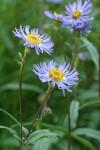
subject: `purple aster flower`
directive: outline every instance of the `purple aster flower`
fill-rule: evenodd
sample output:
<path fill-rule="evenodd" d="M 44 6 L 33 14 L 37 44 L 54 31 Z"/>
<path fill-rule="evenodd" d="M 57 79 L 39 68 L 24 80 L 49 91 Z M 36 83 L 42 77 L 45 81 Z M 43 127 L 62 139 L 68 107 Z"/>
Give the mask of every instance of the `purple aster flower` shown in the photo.
<path fill-rule="evenodd" d="M 80 36 L 84 35 L 85 34 L 89 34 L 91 31 L 92 27 L 89 22 L 84 22 L 86 23 L 78 23 L 76 27 L 72 27 L 71 31 L 74 32 L 72 31 L 76 30 L 80 32 Z"/>
<path fill-rule="evenodd" d="M 68 62 L 68 64 L 65 62 L 59 65 L 59 67 L 57 67 L 56 62 L 54 62 L 53 60 L 51 61 L 47 64 L 45 62 L 41 63 L 39 64 L 41 65 L 33 65 L 34 67 L 33 72 L 37 75 L 38 75 L 40 80 L 43 82 L 51 82 L 52 87 L 53 87 L 54 89 L 55 85 L 59 86 L 57 87 L 63 91 L 63 95 L 65 95 L 65 90 L 70 91 L 68 92 L 73 92 L 70 89 L 73 85 L 78 84 L 74 81 L 78 80 L 78 72 L 75 71 L 75 69 L 71 69 L 71 66 Z"/>
<path fill-rule="evenodd" d="M 44 13 L 45 15 L 51 19 L 52 19 L 63 22 L 65 16 L 64 16 L 61 14 L 55 13 L 57 12 L 52 13 L 51 11 L 46 10 Z"/>
<path fill-rule="evenodd" d="M 77 2 L 72 3 L 74 4 L 69 4 L 69 5 L 64 8 L 66 8 L 66 12 L 65 12 L 67 15 L 64 20 L 63 25 L 65 26 L 69 25 L 74 28 L 75 28 L 80 25 L 80 26 L 86 22 L 87 22 L 93 19 L 93 17 L 89 17 L 89 15 L 92 11 L 92 3 L 90 3 L 90 0 L 85 0 L 83 4 L 82 5 L 82 0 L 77 0 Z"/>
<path fill-rule="evenodd" d="M 45 52 L 49 54 L 51 53 L 53 49 L 51 48 L 55 45 L 54 44 L 51 40 L 49 36 L 46 34 L 40 35 L 38 29 L 39 28 L 35 29 L 35 28 L 30 31 L 29 32 L 30 26 L 26 25 L 23 29 L 22 25 L 20 25 L 20 29 L 16 29 L 16 27 L 14 32 L 13 30 L 14 35 L 20 38 L 24 41 L 24 46 L 32 48 L 36 49 L 35 50 L 37 55 L 39 55 L 40 52 L 43 52 L 41 53 Z"/>
<path fill-rule="evenodd" d="M 46 0 L 46 2 L 53 2 L 59 4 L 63 1 L 61 0 Z"/>

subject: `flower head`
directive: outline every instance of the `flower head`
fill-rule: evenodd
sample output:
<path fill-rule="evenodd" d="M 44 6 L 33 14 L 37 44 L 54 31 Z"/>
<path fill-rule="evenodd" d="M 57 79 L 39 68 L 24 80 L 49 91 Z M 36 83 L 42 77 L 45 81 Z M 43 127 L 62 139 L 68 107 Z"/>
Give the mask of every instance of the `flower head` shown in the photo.
<path fill-rule="evenodd" d="M 89 22 L 84 22 L 86 23 L 78 23 L 76 27 L 72 27 L 71 31 L 74 32 L 72 31 L 76 30 L 80 32 L 80 36 L 84 35 L 85 34 L 89 34 L 91 31 L 92 27 Z"/>
<path fill-rule="evenodd" d="M 55 45 L 54 44 L 51 40 L 49 36 L 46 34 L 40 35 L 39 32 L 38 27 L 36 30 L 35 28 L 30 31 L 29 32 L 30 26 L 26 25 L 23 29 L 22 25 L 20 25 L 20 29 L 16 29 L 16 27 L 14 32 L 13 30 L 14 35 L 18 37 L 24 41 L 24 46 L 32 48 L 36 49 L 35 50 L 37 55 L 39 55 L 40 52 L 43 52 L 41 53 L 45 52 L 49 54 L 51 53 L 53 49 L 51 48 Z"/>
<path fill-rule="evenodd" d="M 77 0 L 77 2 L 72 3 L 74 4 L 69 4 L 69 5 L 64 8 L 66 8 L 66 12 L 65 12 L 67 15 L 64 20 L 64 21 L 63 25 L 65 26 L 69 25 L 74 28 L 75 28 L 80 25 L 80 27 L 83 23 L 84 25 L 86 21 L 87 22 L 93 19 L 92 17 L 89 17 L 89 15 L 92 11 L 92 3 L 90 3 L 90 0 L 85 0 L 83 4 L 82 5 L 82 0 Z"/>
<path fill-rule="evenodd" d="M 75 84 L 78 84 L 74 81 L 78 80 L 78 72 L 74 71 L 76 70 L 74 69 L 71 70 L 71 66 L 68 62 L 68 64 L 65 62 L 59 65 L 59 67 L 57 67 L 56 62 L 54 62 L 53 60 L 51 61 L 47 64 L 45 62 L 41 63 L 39 64 L 41 65 L 34 65 L 34 67 L 33 72 L 39 76 L 39 79 L 43 82 L 51 82 L 52 87 L 54 88 L 56 84 L 58 87 L 58 88 L 62 90 L 64 95 L 65 95 L 64 92 L 65 90 L 69 90 L 67 91 L 71 92 L 70 88 Z"/>
<path fill-rule="evenodd" d="M 65 17 L 61 14 L 55 13 L 57 12 L 52 13 L 51 11 L 46 10 L 44 13 L 45 15 L 51 19 L 57 20 L 58 21 L 63 22 L 64 18 Z"/>

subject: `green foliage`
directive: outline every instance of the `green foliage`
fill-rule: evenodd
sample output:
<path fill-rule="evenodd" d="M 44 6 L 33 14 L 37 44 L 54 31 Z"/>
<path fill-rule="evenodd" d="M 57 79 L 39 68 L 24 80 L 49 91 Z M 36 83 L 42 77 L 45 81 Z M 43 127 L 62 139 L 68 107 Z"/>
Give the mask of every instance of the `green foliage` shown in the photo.
<path fill-rule="evenodd" d="M 94 107 L 100 106 L 100 98 L 96 98 L 92 100 L 91 100 L 88 102 L 87 102 L 80 107 L 80 109 L 86 108 L 88 107 L 92 107 L 96 106 Z"/>
<path fill-rule="evenodd" d="M 89 40 L 85 38 L 81 38 L 81 39 L 84 43 L 90 55 L 90 57 L 93 61 L 95 64 L 97 71 L 99 70 L 99 63 L 98 65 L 99 58 L 97 49 Z"/>
<path fill-rule="evenodd" d="M 71 124 L 71 128 L 75 128 L 76 126 L 77 121 L 78 117 L 79 106 L 79 102 L 75 100 L 73 100 L 70 105 L 70 116 Z"/>
<path fill-rule="evenodd" d="M 74 132 L 75 134 L 80 135 L 85 135 L 86 136 L 94 139 L 100 141 L 100 131 L 94 130 L 96 129 L 84 128 L 78 128 L 80 129 L 77 128 Z"/>
<path fill-rule="evenodd" d="M 36 150 L 40 150 L 45 149 L 43 150 L 48 150 L 50 146 L 49 140 L 46 138 L 44 138 L 38 142 L 37 143 L 36 145 L 35 143 L 34 149 Z"/>
<path fill-rule="evenodd" d="M 23 90 L 30 90 L 38 93 L 42 93 L 45 91 L 43 89 L 35 85 L 24 83 L 22 85 Z M 18 90 L 19 86 L 18 83 L 8 83 L 10 84 L 5 84 L 5 85 L 1 87 L 0 91 L 11 90 Z"/>
<path fill-rule="evenodd" d="M 40 139 L 45 138 L 46 139 L 47 138 L 49 142 L 49 139 L 52 137 L 57 137 L 57 134 L 53 133 L 48 130 L 44 130 L 46 129 L 42 130 L 38 130 L 32 133 L 29 138 L 28 141 L 30 144 L 33 144 L 38 141 L 41 143 L 41 141 L 39 141 Z"/>
<path fill-rule="evenodd" d="M 69 28 L 64 29 L 63 27 L 56 29 L 53 28 L 53 21 L 45 16 L 44 13 L 45 10 L 49 10 L 54 11 L 58 13 L 64 13 L 65 9 L 65 5 L 74 1 L 63 0 L 63 4 L 59 5 L 52 3 L 46 3 L 45 0 L 40 2 L 37 0 L 29 0 L 25 1 L 19 0 L 0 0 L 0 29 L 1 33 L 0 40 L 0 150 L 18 150 L 19 145 L 20 141 L 19 132 L 20 128 L 19 117 L 19 98 L 18 93 L 19 87 L 18 83 L 19 75 L 20 64 L 24 51 L 23 42 L 15 37 L 12 32 L 16 26 L 16 28 L 19 28 L 20 24 L 25 25 L 29 25 L 33 28 L 39 28 L 41 33 L 46 33 L 50 35 L 52 40 L 55 44 L 53 53 L 50 57 L 48 54 L 42 54 L 39 56 L 37 56 L 33 49 L 27 57 L 24 68 L 22 81 L 23 81 L 22 87 L 23 89 L 22 96 L 23 126 L 22 128 L 23 134 L 24 141 L 30 129 L 31 122 L 37 110 L 41 103 L 45 93 L 47 89 L 47 83 L 41 83 L 40 81 L 32 71 L 33 65 L 45 60 L 47 62 L 52 59 L 57 61 L 59 65 L 59 63 L 66 61 L 72 63 L 72 53 L 74 48 L 74 44 L 73 33 L 71 33 Z M 98 56 L 98 50 L 100 42 L 99 39 L 99 21 L 100 17 L 99 10 L 99 1 L 90 0 L 93 4 L 93 10 L 92 15 L 94 19 L 91 23 L 93 27 L 90 34 L 79 39 L 78 52 L 86 52 L 87 58 L 85 61 L 81 60 L 77 54 L 78 62 L 76 70 L 78 70 L 79 74 L 79 79 L 78 88 L 76 93 L 77 101 L 74 101 L 75 97 L 75 90 L 73 87 L 70 96 L 71 130 L 71 150 L 99 150 L 100 144 L 100 117 L 99 113 L 100 101 L 98 89 L 98 84 L 100 84 L 98 80 L 99 69 Z M 47 108 L 49 107 L 52 113 L 43 112 L 46 114 L 40 122 L 36 122 L 34 129 L 27 141 L 25 146 L 22 150 L 63 150 L 67 149 L 68 139 L 68 132 L 67 128 L 68 123 L 67 114 L 67 92 L 65 97 L 63 97 L 62 93 L 59 89 L 55 88 L 47 104 Z"/>
<path fill-rule="evenodd" d="M 8 116 L 16 123 L 17 123 L 18 126 L 20 126 L 20 123 L 10 114 L 4 110 L 0 109 L 0 111 L 4 113 Z M 13 134 L 14 134 L 14 136 L 18 139 L 20 139 L 17 135 L 15 131 L 13 129 L 3 126 L 5 127 L 1 126 L 2 129 L 6 129 Z M 29 134 L 28 133 L 28 130 L 24 127 L 22 127 L 22 129 L 25 135 Z"/>
<path fill-rule="evenodd" d="M 10 132 L 16 139 L 20 141 L 20 138 L 15 130 L 12 129 L 5 126 L 0 126 L 0 129 L 4 129 Z"/>
<path fill-rule="evenodd" d="M 86 139 L 79 136 L 78 137 L 76 133 L 73 133 L 76 131 L 72 132 L 71 133 L 71 138 L 81 144 L 82 146 L 83 148 L 83 146 L 91 150 L 96 150 L 96 149 L 92 144 L 92 143 L 87 140 Z M 48 128 L 52 129 L 61 133 L 63 133 L 63 136 L 64 135 L 68 135 L 68 131 L 60 127 L 55 126 L 47 124 L 44 124 L 42 125 Z M 61 134 L 61 135 L 62 135 L 62 134 Z"/>

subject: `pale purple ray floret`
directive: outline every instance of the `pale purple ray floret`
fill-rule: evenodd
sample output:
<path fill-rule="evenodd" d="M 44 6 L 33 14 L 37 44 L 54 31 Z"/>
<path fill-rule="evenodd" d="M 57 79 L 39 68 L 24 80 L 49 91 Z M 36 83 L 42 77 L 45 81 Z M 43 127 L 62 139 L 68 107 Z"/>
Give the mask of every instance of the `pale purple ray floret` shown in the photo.
<path fill-rule="evenodd" d="M 47 10 L 43 12 L 45 13 L 44 14 L 51 19 L 57 20 L 61 22 L 63 22 L 65 16 L 61 14 L 55 13 L 57 12 L 52 12 L 48 10 Z"/>
<path fill-rule="evenodd" d="M 39 29 L 37 28 L 33 28 L 35 29 L 30 30 L 30 26 L 28 25 L 27 25 L 24 27 L 23 28 L 21 24 L 19 29 L 15 28 L 15 31 L 13 31 L 14 35 L 18 37 L 24 41 L 24 46 L 27 47 L 35 49 L 37 55 L 39 55 L 41 51 L 42 53 L 45 52 L 49 54 L 52 53 L 54 44 L 51 40 L 50 36 L 49 36 L 46 34 L 40 35 L 39 33 Z"/>
<path fill-rule="evenodd" d="M 92 19 L 94 18 L 89 16 L 92 11 L 92 2 L 91 4 L 90 0 L 85 0 L 83 4 L 82 1 L 83 0 L 77 0 L 77 2 L 73 2 L 72 4 L 69 3 L 66 7 L 65 6 L 66 10 L 65 12 L 67 16 L 65 18 L 63 24 L 64 27 L 69 25 L 73 28 L 75 29 L 78 25 L 78 28 L 81 28 L 81 26 L 85 26 L 85 23 L 91 21 L 89 20 L 94 20 Z"/>
<path fill-rule="evenodd" d="M 65 62 L 59 65 L 59 66 L 58 68 L 56 62 L 53 61 L 53 60 L 51 61 L 50 62 L 46 64 L 45 62 L 42 62 L 38 65 L 34 64 L 36 65 L 33 65 L 34 69 L 33 67 L 33 71 L 37 76 L 38 74 L 38 76 L 42 83 L 43 82 L 50 82 L 52 86 L 52 88 L 56 87 L 54 86 L 57 85 L 58 89 L 62 90 L 63 94 L 64 96 L 65 94 L 65 90 L 70 91 L 68 92 L 72 92 L 72 90 L 70 88 L 74 85 L 78 83 L 76 81 L 79 79 L 78 76 L 79 73 L 76 71 L 74 70 L 76 69 L 71 69 L 71 67 L 70 63 L 67 63 Z"/>

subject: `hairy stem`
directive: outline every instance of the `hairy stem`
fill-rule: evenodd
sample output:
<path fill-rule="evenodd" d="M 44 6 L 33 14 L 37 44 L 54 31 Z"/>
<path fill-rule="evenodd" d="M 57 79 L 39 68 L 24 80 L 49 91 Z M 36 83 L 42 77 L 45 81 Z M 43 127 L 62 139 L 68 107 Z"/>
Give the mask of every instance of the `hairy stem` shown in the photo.
<path fill-rule="evenodd" d="M 68 93 L 67 105 L 68 117 L 68 150 L 70 150 L 71 140 L 70 135 L 71 131 L 71 127 L 70 116 L 70 94 Z"/>
<path fill-rule="evenodd" d="M 19 98 L 20 112 L 20 138 L 22 141 L 22 74 L 23 70 L 26 57 L 26 54 L 28 53 L 24 53 L 24 55 L 22 59 L 21 67 L 20 67 L 19 80 Z"/>
<path fill-rule="evenodd" d="M 71 126 L 70 113 L 70 95 L 68 92 L 68 96 L 67 99 L 68 97 L 67 102 L 68 118 L 68 150 L 70 150 L 71 142 L 70 133 L 71 135 Z M 73 56 L 71 64 L 72 68 L 76 66 L 76 62 L 75 64 L 78 52 L 78 37 L 76 31 L 74 34 L 74 45 L 73 52 Z M 74 100 L 76 100 L 77 96 L 77 86 L 75 87 Z"/>
<path fill-rule="evenodd" d="M 22 141 L 20 141 L 19 150 L 22 150 L 23 149 L 23 145 Z"/>
<path fill-rule="evenodd" d="M 44 111 L 47 105 L 47 101 L 46 101 L 43 107 L 42 111 L 40 115 L 40 120 L 42 120 L 44 116 Z"/>
<path fill-rule="evenodd" d="M 99 85 L 99 92 L 98 90 L 99 94 L 99 98 L 100 96 L 100 45 L 99 48 L 99 75 L 98 73 L 99 78 L 99 82 L 98 87 Z"/>
<path fill-rule="evenodd" d="M 72 62 L 71 61 L 71 66 L 74 67 L 75 66 L 75 62 L 77 57 L 78 51 L 78 39 L 77 35 L 74 35 L 74 47 L 72 55 L 73 55 Z"/>
<path fill-rule="evenodd" d="M 52 91 L 52 89 L 51 85 L 49 85 L 45 96 L 43 100 L 41 105 L 40 106 L 33 119 L 31 127 L 28 134 L 27 134 L 26 139 L 26 141 L 32 132 L 36 121 L 36 120 L 38 116 L 42 110 L 50 95 Z"/>
<path fill-rule="evenodd" d="M 54 29 L 55 34 L 62 44 L 64 42 L 62 38 L 64 37 L 60 36 L 58 29 Z M 63 51 L 64 57 L 64 61 L 67 61 L 66 56 L 66 52 L 64 47 Z"/>

